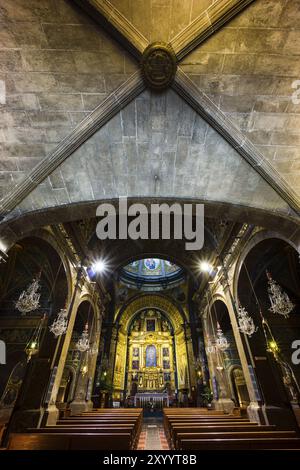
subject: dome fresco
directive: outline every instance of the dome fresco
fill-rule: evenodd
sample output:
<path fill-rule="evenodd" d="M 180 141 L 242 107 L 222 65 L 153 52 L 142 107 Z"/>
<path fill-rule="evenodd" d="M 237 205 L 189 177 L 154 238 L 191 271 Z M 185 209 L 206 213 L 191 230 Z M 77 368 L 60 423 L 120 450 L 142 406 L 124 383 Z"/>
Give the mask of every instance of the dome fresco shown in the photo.
<path fill-rule="evenodd" d="M 164 288 L 169 285 L 182 280 L 183 278 L 183 269 L 170 261 L 157 258 L 145 258 L 143 259 L 135 260 L 121 269 L 121 280 L 127 284 L 135 283 L 139 289 L 140 288 L 155 287 L 155 290 L 159 290 L 160 287 Z"/>

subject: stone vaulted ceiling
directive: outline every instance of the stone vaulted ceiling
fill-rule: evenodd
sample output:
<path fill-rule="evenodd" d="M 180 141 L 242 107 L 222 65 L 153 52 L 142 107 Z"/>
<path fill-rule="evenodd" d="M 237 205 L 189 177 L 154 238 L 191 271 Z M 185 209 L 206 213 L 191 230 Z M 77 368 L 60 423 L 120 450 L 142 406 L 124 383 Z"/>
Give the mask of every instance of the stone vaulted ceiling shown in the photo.
<path fill-rule="evenodd" d="M 293 81 L 300 78 L 299 53 L 300 0 L 218 0 L 214 1 L 140 0 L 52 0 L 0 0 L 0 80 L 5 81 L 6 101 L 0 105 L 0 163 L 1 213 L 6 217 L 2 223 L 26 212 L 126 195 L 136 197 L 191 198 L 271 211 L 294 217 L 299 208 L 300 183 L 299 148 L 299 105 L 292 103 Z M 170 41 L 180 63 L 172 89 L 159 94 L 146 90 L 140 73 L 139 60 L 146 46 L 155 40 Z M 88 9 L 89 15 L 75 4 Z"/>

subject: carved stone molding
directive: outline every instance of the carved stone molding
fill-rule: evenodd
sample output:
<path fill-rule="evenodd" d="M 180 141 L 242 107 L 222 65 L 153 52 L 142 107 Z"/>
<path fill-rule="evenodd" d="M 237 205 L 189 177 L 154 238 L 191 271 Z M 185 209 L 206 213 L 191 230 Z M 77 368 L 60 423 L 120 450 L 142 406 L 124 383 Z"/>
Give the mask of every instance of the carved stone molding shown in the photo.
<path fill-rule="evenodd" d="M 200 115 L 217 131 L 226 139 L 229 143 L 264 179 L 289 205 L 296 213 L 290 215 L 299 215 L 300 211 L 300 202 L 296 193 L 291 189 L 289 185 L 257 149 L 252 143 L 218 107 L 205 93 L 200 91 L 193 81 L 178 67 L 175 79 L 172 86 L 195 110 Z"/>
<path fill-rule="evenodd" d="M 140 72 L 138 71 L 112 93 L 88 116 L 67 136 L 62 140 L 54 150 L 37 165 L 33 169 L 28 176 L 2 199 L 0 205 L 0 214 L 3 216 L 13 209 L 36 187 L 49 175 L 81 145 L 146 88 Z"/>
<path fill-rule="evenodd" d="M 88 13 L 111 34 L 128 50 L 139 60 L 146 47 L 149 45 L 149 42 L 137 28 L 116 8 L 107 0 L 75 0 L 77 4 L 83 8 Z"/>
<path fill-rule="evenodd" d="M 151 88 L 157 90 L 162 90 L 170 86 L 174 79 L 177 67 L 177 63 L 176 56 L 171 46 L 164 43 L 158 42 L 151 44 L 145 49 L 141 63 L 142 73 L 146 84 Z"/>
<path fill-rule="evenodd" d="M 219 29 L 247 6 L 255 0 L 217 0 L 191 23 L 172 39 L 170 42 L 174 50 L 178 60 L 180 60 Z"/>

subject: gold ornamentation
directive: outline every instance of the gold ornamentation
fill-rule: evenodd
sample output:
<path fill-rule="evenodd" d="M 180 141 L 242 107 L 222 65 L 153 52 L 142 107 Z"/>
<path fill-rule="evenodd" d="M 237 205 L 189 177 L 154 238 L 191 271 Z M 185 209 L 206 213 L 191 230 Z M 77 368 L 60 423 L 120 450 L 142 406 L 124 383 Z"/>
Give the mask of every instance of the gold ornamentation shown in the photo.
<path fill-rule="evenodd" d="M 176 56 L 171 46 L 165 43 L 160 42 L 156 42 L 149 45 L 144 51 L 141 64 L 143 76 L 148 86 L 153 89 L 158 90 L 162 90 L 170 86 L 174 79 L 177 67 L 177 63 Z"/>

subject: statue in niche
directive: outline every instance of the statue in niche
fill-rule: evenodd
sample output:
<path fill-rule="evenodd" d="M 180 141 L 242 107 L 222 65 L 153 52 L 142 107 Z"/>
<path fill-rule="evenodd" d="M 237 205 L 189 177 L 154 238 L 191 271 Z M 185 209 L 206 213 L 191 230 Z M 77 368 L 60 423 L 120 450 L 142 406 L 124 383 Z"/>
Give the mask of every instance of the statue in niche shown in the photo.
<path fill-rule="evenodd" d="M 140 324 L 139 320 L 135 320 L 134 324 L 133 325 L 133 331 L 139 332 L 140 330 Z"/>
<path fill-rule="evenodd" d="M 165 332 L 169 331 L 169 326 L 167 321 L 165 320 L 163 320 L 162 325 L 162 331 Z"/>

